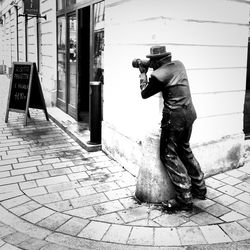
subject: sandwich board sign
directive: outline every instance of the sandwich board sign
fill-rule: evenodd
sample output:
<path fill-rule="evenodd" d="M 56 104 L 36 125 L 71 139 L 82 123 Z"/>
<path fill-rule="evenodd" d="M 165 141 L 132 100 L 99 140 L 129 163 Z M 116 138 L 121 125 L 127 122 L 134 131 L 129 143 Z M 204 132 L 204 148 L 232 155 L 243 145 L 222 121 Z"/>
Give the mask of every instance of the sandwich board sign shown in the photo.
<path fill-rule="evenodd" d="M 20 112 L 25 113 L 25 119 L 24 124 L 27 125 L 27 117 L 30 117 L 29 108 L 41 109 L 45 112 L 46 120 L 49 120 L 44 98 L 41 86 L 40 81 L 36 67 L 36 64 L 31 62 L 14 62 L 12 69 L 13 69 L 12 74 L 10 85 L 9 94 L 6 113 L 5 122 L 8 122 L 9 111 Z"/>

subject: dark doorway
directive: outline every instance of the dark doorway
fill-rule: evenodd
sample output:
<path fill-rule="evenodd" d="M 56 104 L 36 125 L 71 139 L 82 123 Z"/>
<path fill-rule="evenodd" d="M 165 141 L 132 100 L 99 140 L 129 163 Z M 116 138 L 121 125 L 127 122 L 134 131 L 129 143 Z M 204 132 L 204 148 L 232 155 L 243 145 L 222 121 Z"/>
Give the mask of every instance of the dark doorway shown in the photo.
<path fill-rule="evenodd" d="M 89 122 L 89 98 L 90 66 L 90 12 L 90 8 L 89 6 L 78 10 L 78 87 L 79 85 L 78 94 L 78 121 Z"/>
<path fill-rule="evenodd" d="M 246 87 L 245 99 L 244 108 L 244 123 L 243 128 L 245 135 L 246 139 L 250 139 L 250 37 L 248 40 L 248 53 L 247 66 L 247 70 Z"/>

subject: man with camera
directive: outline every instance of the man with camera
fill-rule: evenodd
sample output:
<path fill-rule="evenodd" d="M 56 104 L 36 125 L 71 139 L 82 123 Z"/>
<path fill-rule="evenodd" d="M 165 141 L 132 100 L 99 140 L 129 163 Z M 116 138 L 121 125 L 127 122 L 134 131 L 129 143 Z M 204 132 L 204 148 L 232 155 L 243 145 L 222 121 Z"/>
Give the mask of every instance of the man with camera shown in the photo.
<path fill-rule="evenodd" d="M 172 62 L 171 53 L 166 51 L 166 46 L 152 46 L 150 49 L 150 54 L 146 56 L 149 60 L 134 59 L 132 63 L 133 67 L 139 68 L 140 73 L 140 85 L 142 98 L 145 99 L 161 91 L 162 93 L 164 104 L 161 126 L 160 153 L 160 157 L 163 164 L 167 169 L 171 180 L 174 186 L 176 193 L 175 199 L 171 199 L 162 203 L 163 207 L 169 211 L 185 210 L 187 211 L 192 210 L 193 198 L 206 199 L 206 188 L 203 173 L 198 162 L 194 156 L 190 147 L 189 141 L 191 136 L 193 122 L 196 120 L 196 113 L 193 105 L 187 76 L 185 68 L 182 62 L 177 60 Z M 148 80 L 147 76 L 147 72 L 149 67 L 154 69 Z"/>

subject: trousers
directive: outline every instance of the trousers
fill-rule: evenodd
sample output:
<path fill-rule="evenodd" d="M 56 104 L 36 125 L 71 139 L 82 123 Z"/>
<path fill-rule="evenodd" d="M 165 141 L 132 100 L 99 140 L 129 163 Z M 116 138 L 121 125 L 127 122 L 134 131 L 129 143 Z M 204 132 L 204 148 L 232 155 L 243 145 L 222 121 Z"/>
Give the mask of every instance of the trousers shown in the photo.
<path fill-rule="evenodd" d="M 206 194 L 206 188 L 204 178 L 204 174 L 201 170 L 200 164 L 194 156 L 189 143 L 192 131 L 192 124 L 187 125 L 182 127 L 178 126 L 162 127 L 160 142 L 160 157 L 163 164 L 167 169 L 171 180 L 174 186 L 176 193 L 176 197 L 180 202 L 185 203 L 192 203 L 192 192 Z"/>

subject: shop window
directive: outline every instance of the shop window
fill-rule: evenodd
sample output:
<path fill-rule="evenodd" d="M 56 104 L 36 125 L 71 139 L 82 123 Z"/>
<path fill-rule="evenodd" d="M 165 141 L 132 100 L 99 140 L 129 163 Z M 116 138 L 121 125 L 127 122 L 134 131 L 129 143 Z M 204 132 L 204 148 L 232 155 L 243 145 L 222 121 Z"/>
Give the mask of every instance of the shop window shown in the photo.
<path fill-rule="evenodd" d="M 76 119 L 76 120 L 86 122 L 88 123 L 91 118 L 89 114 L 90 107 L 89 104 L 89 85 L 90 81 L 99 81 L 103 82 L 104 64 L 103 66 L 104 48 L 104 1 L 103 1 L 83 7 L 72 5 L 83 3 L 83 0 L 69 0 L 63 1 L 57 0 L 57 16 L 57 81 L 57 107 Z"/>
<path fill-rule="evenodd" d="M 72 5 L 83 3 L 83 0 L 66 0 L 66 6 L 69 7 L 74 6 Z"/>
<path fill-rule="evenodd" d="M 57 42 L 58 66 L 58 79 L 57 98 L 61 101 L 59 102 L 65 103 L 66 101 L 66 18 L 63 16 L 58 18 L 57 26 L 58 32 Z"/>
<path fill-rule="evenodd" d="M 57 0 L 57 10 L 61 10 L 65 8 L 65 0 Z"/>
<path fill-rule="evenodd" d="M 77 51 L 77 46 L 76 48 L 77 41 L 76 32 L 77 22 L 76 15 L 75 13 L 68 17 L 69 27 L 69 63 L 68 61 L 69 69 L 69 103 L 72 107 L 76 108 L 77 102 L 76 98 L 77 96 L 76 84 L 77 82 L 77 63 L 76 61 L 77 55 L 76 56 Z"/>
<path fill-rule="evenodd" d="M 103 1 L 94 5 L 94 52 L 93 57 L 94 55 L 93 68 L 93 78 L 95 81 L 99 81 L 103 82 L 104 64 L 103 66 L 104 59 L 103 61 L 104 55 L 104 17 L 105 19 L 104 12 L 105 14 L 104 7 L 104 1 Z"/>
<path fill-rule="evenodd" d="M 67 0 L 67 6 L 70 6 L 75 4 L 77 4 L 75 3 L 80 1 L 72 0 Z"/>

